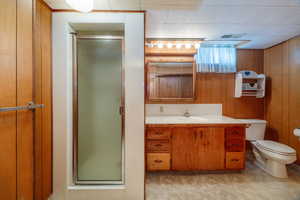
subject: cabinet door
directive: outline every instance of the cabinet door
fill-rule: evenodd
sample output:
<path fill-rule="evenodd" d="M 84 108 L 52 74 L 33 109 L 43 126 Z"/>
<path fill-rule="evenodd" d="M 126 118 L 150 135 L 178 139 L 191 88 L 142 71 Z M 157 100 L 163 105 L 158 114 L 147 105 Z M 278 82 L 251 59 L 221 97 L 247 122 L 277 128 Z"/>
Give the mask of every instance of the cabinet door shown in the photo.
<path fill-rule="evenodd" d="M 224 149 L 224 128 L 213 128 L 208 127 L 204 128 L 179 128 L 173 129 L 172 136 L 172 170 L 211 170 L 224 169 L 225 150 Z"/>

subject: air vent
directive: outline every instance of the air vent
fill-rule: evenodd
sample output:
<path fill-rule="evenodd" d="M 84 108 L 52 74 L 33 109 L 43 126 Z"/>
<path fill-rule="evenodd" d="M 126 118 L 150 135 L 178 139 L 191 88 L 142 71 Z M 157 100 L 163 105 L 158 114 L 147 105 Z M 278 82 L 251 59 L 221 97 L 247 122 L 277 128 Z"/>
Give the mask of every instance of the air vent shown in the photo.
<path fill-rule="evenodd" d="M 243 34 L 227 34 L 220 37 L 223 39 L 237 39 L 241 38 L 247 34 L 245 33 L 241 33 Z"/>

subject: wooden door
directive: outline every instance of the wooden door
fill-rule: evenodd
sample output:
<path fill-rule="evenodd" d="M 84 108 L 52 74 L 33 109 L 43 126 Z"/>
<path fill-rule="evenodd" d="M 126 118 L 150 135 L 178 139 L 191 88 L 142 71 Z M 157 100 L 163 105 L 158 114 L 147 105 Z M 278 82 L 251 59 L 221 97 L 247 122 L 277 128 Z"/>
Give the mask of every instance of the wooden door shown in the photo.
<path fill-rule="evenodd" d="M 33 59 L 33 0 L 1 0 L 0 13 L 0 65 L 1 69 L 0 78 L 0 108 L 26 106 L 35 100 L 34 95 L 39 93 L 39 91 L 34 91 L 34 85 L 38 83 L 35 78 L 35 74 Z M 1 110 L 0 115 L 0 199 L 11 200 L 32 200 L 34 197 L 34 133 L 35 109 L 23 109 L 6 111 Z"/>
<path fill-rule="evenodd" d="M 1 71 L 0 76 L 0 107 L 11 107 L 16 106 L 16 56 L 16 15 L 17 9 L 16 4 L 16 0 L 1 0 L 0 13 L 0 67 Z M 16 165 L 17 161 L 16 154 L 17 153 L 16 146 L 17 140 L 16 121 L 17 119 L 16 112 L 0 112 L 0 183 L 0 199 L 5 199 L 9 200 L 16 199 L 16 183 L 17 185 L 16 176 L 17 167 Z"/>
<path fill-rule="evenodd" d="M 224 161 L 225 157 L 224 146 L 224 128 L 177 128 L 173 129 L 172 136 L 172 170 L 211 170 L 224 169 Z"/>

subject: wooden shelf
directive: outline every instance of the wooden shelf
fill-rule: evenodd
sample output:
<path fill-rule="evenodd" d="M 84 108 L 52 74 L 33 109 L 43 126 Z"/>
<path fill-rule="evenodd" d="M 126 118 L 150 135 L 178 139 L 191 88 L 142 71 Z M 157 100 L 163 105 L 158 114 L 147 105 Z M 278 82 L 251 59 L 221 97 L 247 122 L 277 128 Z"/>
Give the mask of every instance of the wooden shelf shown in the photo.
<path fill-rule="evenodd" d="M 263 98 L 265 95 L 265 84 L 266 78 L 264 74 L 257 74 L 256 77 L 247 77 L 243 76 L 243 70 L 242 72 L 238 72 L 236 75 L 235 86 L 235 98 L 240 98 L 243 96 L 253 96 L 257 98 Z M 247 82 L 246 80 L 254 80 L 250 82 L 249 81 Z M 255 74 L 257 73 L 253 72 L 251 73 Z"/>
<path fill-rule="evenodd" d="M 254 79 L 252 80 L 260 79 L 264 79 L 266 77 L 243 77 L 243 79 Z"/>
<path fill-rule="evenodd" d="M 177 77 L 175 76 L 181 76 L 179 77 L 184 76 L 191 76 L 192 78 L 193 74 L 191 73 L 183 73 L 181 74 L 164 74 L 156 75 L 156 77 L 175 77 L 173 76 Z"/>

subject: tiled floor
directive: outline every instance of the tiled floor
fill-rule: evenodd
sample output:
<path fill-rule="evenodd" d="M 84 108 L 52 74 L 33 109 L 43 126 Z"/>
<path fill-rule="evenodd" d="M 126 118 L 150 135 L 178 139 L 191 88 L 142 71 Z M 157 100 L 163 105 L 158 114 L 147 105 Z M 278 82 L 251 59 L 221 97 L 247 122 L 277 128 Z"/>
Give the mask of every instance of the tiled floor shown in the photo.
<path fill-rule="evenodd" d="M 165 172 L 147 173 L 146 189 L 146 200 L 300 200 L 300 167 L 295 165 L 290 166 L 288 171 L 289 175 L 289 179 L 280 179 L 272 177 L 262 171 L 250 162 L 247 162 L 245 171 L 232 173 L 225 173 L 209 174 L 192 172 L 186 173 Z"/>

